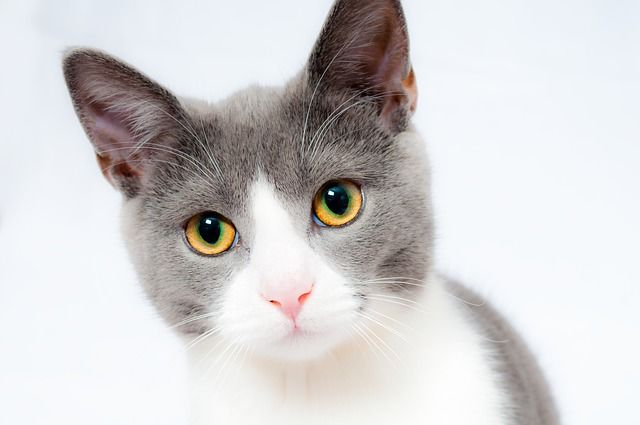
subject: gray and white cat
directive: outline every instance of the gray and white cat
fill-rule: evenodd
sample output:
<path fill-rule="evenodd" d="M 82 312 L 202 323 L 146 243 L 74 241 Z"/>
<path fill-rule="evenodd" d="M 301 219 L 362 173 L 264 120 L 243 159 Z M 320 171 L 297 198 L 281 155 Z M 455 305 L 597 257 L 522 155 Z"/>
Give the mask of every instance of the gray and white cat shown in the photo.
<path fill-rule="evenodd" d="M 178 98 L 123 62 L 95 50 L 73 49 L 64 57 L 64 73 L 77 114 L 94 147 L 103 174 L 124 195 L 123 226 L 128 248 L 143 286 L 159 313 L 186 339 L 191 365 L 194 424 L 448 424 L 555 424 L 559 422 L 546 383 L 533 358 L 516 333 L 490 306 L 466 289 L 435 274 L 432 263 L 433 227 L 429 188 L 429 169 L 422 140 L 409 122 L 417 100 L 416 82 L 409 58 L 405 21 L 399 0 L 337 0 L 303 71 L 281 88 L 251 87 L 215 105 Z"/>

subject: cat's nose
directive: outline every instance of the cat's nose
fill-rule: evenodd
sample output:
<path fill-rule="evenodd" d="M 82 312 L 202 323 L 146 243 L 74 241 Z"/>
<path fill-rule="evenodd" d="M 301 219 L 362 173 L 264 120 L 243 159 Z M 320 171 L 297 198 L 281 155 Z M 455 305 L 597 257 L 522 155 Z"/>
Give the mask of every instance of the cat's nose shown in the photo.
<path fill-rule="evenodd" d="M 303 305 L 311 294 L 313 289 L 313 284 L 306 285 L 292 285 L 288 287 L 277 286 L 265 288 L 263 288 L 262 296 L 267 301 L 279 309 L 288 317 L 295 321 L 301 310 Z"/>

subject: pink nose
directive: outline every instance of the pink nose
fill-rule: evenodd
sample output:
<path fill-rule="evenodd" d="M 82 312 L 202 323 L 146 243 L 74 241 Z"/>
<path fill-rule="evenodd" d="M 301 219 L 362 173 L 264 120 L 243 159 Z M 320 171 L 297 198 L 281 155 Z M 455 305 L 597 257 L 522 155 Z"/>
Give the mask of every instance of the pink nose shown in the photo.
<path fill-rule="evenodd" d="M 262 295 L 264 299 L 280 309 L 285 315 L 295 321 L 300 312 L 302 306 L 311 294 L 313 287 L 314 286 L 311 285 L 307 286 L 298 286 L 291 288 L 282 288 L 278 287 L 265 290 Z"/>

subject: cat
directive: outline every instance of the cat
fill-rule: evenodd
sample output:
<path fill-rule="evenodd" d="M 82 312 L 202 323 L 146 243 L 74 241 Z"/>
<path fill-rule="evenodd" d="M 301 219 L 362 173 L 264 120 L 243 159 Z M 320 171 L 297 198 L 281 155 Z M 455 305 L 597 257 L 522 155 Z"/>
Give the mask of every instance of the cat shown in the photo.
<path fill-rule="evenodd" d="M 96 50 L 79 48 L 66 51 L 63 61 L 64 76 L 79 120 L 91 141 L 102 173 L 123 195 L 123 230 L 127 247 L 145 292 L 162 317 L 185 340 L 190 366 L 193 424 L 433 424 L 557 424 L 559 420 L 550 391 L 534 357 L 512 327 L 482 299 L 461 285 L 438 275 L 433 266 L 433 227 L 429 166 L 423 143 L 410 121 L 417 104 L 417 85 L 410 59 L 406 24 L 399 0 L 336 0 L 304 69 L 282 87 L 251 87 L 215 104 L 177 97 L 122 61 Z"/>

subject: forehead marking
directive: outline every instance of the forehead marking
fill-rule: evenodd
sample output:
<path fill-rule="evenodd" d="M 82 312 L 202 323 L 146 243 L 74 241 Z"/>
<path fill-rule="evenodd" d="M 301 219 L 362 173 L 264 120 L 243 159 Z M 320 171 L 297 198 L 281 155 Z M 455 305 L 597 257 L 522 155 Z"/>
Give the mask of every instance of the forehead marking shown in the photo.
<path fill-rule="evenodd" d="M 292 220 L 288 211 L 286 211 L 285 206 L 280 202 L 273 186 L 265 181 L 263 178 L 259 178 L 253 185 L 251 193 L 252 209 L 253 217 L 257 228 L 266 227 L 267 229 L 275 227 L 288 227 L 293 230 Z"/>
<path fill-rule="evenodd" d="M 309 261 L 313 256 L 311 248 L 307 242 L 294 225 L 294 221 L 284 205 L 279 200 L 274 187 L 262 179 L 258 179 L 253 185 L 251 193 L 252 214 L 254 223 L 255 235 L 252 244 L 252 260 L 254 264 L 271 273 L 286 274 L 296 274 L 310 267 Z"/>

